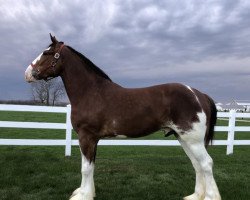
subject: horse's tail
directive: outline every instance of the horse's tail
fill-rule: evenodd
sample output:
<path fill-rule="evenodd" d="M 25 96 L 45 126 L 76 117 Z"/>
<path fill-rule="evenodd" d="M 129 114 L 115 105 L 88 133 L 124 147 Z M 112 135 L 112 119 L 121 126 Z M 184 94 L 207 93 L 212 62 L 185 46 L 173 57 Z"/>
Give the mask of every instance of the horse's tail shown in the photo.
<path fill-rule="evenodd" d="M 208 99 L 209 103 L 209 106 L 210 112 L 207 113 L 210 113 L 210 117 L 208 117 L 209 121 L 205 137 L 204 142 L 205 140 L 205 147 L 207 148 L 210 142 L 212 145 L 212 143 L 214 136 L 214 129 L 217 119 L 217 111 L 216 106 L 213 100 L 213 99 L 206 95 Z"/>

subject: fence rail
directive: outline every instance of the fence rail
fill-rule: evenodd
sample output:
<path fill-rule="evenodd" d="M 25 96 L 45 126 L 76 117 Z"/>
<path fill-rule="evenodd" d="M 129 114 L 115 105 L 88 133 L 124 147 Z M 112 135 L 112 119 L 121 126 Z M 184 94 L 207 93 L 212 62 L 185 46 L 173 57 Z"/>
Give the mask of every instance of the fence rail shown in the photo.
<path fill-rule="evenodd" d="M 34 106 L 20 105 L 10 105 L 0 104 L 0 111 L 15 111 L 36 112 L 59 113 L 66 113 L 66 123 L 55 123 L 33 122 L 22 122 L 4 121 L 0 121 L 0 127 L 9 128 L 24 128 L 47 129 L 60 129 L 65 130 L 65 139 L 13 139 L 0 139 L 0 145 L 20 145 L 39 146 L 43 145 L 50 146 L 65 146 L 65 155 L 70 157 L 71 153 L 71 147 L 74 145 L 79 145 L 78 140 L 72 140 L 72 127 L 70 118 L 71 112 L 71 106 L 63 107 Z M 234 145 L 250 145 L 250 140 L 235 140 L 235 132 L 239 131 L 244 132 L 250 132 L 250 126 L 235 126 L 236 118 L 250 118 L 250 113 L 237 113 L 233 110 L 229 112 L 218 112 L 217 117 L 220 118 L 228 118 L 228 126 L 216 126 L 214 131 L 227 132 L 228 136 L 227 140 L 216 140 L 212 143 L 215 145 L 227 145 L 227 155 L 233 153 L 233 149 Z M 98 145 L 116 145 L 141 146 L 145 145 L 156 146 L 180 146 L 179 142 L 176 140 L 127 140 L 101 140 Z"/>

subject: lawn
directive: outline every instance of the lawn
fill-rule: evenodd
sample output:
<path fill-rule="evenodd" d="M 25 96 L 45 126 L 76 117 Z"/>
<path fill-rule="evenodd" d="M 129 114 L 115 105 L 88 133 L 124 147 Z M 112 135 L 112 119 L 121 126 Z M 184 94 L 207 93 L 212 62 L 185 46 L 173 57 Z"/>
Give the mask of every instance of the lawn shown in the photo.
<path fill-rule="evenodd" d="M 159 147 L 139 146 L 135 147 L 99 146 L 97 154 L 95 173 L 95 177 L 97 200 L 164 200 L 168 199 L 172 200 L 179 199 L 192 193 L 194 188 L 195 178 L 194 172 L 191 163 L 181 148 L 182 147 Z M 72 157 L 64 157 L 64 147 L 26 147 L 0 146 L 0 200 L 63 200 L 68 199 L 74 189 L 80 185 L 81 178 L 80 169 L 80 153 L 77 147 L 72 147 Z M 250 200 L 250 146 L 235 146 L 233 155 L 226 156 L 226 146 L 215 146 L 209 148 L 209 153 L 213 157 L 215 165 L 214 168 L 215 178 L 221 193 L 222 199 L 231 200 Z M 65 138 L 65 132 L 58 130 L 12 129 L 0 128 L 0 138 Z M 66 118 L 64 114 L 0 112 L 0 120 L 13 121 L 35 121 L 58 122 L 64 122 Z M 162 132 L 158 132 L 147 138 L 154 139 L 165 139 Z M 237 133 L 239 139 L 249 139 L 250 132 L 245 133 Z M 216 137 L 223 139 L 226 135 L 223 133 L 216 133 Z M 218 121 L 219 125 L 228 122 L 222 121 Z"/>
<path fill-rule="evenodd" d="M 182 197 L 189 194 L 193 191 L 195 176 L 190 162 L 180 147 L 109 147 L 99 146 L 97 154 L 95 173 L 95 179 L 97 196 L 96 200 L 149 200 L 182 199 Z M 63 200 L 68 198 L 73 190 L 79 186 L 81 180 L 80 169 L 80 155 L 78 147 L 73 147 L 72 157 L 64 157 L 64 147 L 0 147 L 0 200 L 43 200 L 50 199 Z M 229 156 L 225 156 L 225 147 L 213 147 L 208 150 L 215 161 L 214 173 L 223 199 L 230 200 L 246 200 L 250 199 L 250 169 L 249 165 L 250 161 L 250 147 L 236 147 L 233 155 Z"/>

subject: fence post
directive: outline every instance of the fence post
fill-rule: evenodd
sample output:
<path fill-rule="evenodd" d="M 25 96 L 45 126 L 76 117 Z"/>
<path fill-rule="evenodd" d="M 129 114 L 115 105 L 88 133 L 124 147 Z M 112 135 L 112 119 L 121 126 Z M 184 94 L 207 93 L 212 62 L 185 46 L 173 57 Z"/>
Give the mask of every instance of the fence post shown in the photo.
<path fill-rule="evenodd" d="M 67 105 L 66 120 L 66 141 L 65 152 L 65 156 L 71 156 L 71 152 L 72 138 L 72 132 L 71 117 L 71 105 Z"/>
<path fill-rule="evenodd" d="M 227 147 L 227 155 L 232 154 L 233 154 L 234 141 L 235 131 L 236 114 L 236 111 L 235 110 L 232 110 L 230 111 L 229 124 L 228 123 L 229 128 L 228 135 L 227 144 L 228 142 Z"/>

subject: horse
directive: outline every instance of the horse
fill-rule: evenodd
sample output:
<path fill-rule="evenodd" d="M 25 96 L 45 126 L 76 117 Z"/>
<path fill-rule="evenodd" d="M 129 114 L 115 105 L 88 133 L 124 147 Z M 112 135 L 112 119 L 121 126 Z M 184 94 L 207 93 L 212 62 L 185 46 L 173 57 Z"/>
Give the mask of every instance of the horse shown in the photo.
<path fill-rule="evenodd" d="M 51 43 L 27 68 L 25 72 L 25 78 L 27 82 L 32 82 L 38 80 L 48 80 L 52 78 L 60 76 L 63 82 L 72 107 L 71 114 L 71 118 L 73 129 L 77 132 L 78 136 L 82 160 L 81 172 L 82 176 L 82 181 L 80 187 L 75 190 L 71 195 L 70 200 L 93 200 L 96 195 L 93 176 L 94 172 L 95 160 L 98 141 L 103 138 L 123 136 L 134 138 L 148 135 L 158 130 L 164 130 L 169 135 L 175 135 L 189 158 L 194 168 L 196 175 L 194 193 L 188 196 L 184 197 L 184 200 L 222 200 L 213 175 L 213 161 L 207 151 L 207 146 L 213 141 L 217 112 L 214 101 L 207 95 L 189 86 L 178 83 L 169 83 L 143 88 L 136 88 L 132 89 L 125 88 L 113 82 L 107 74 L 81 53 L 59 41 L 55 37 L 50 34 Z"/>

